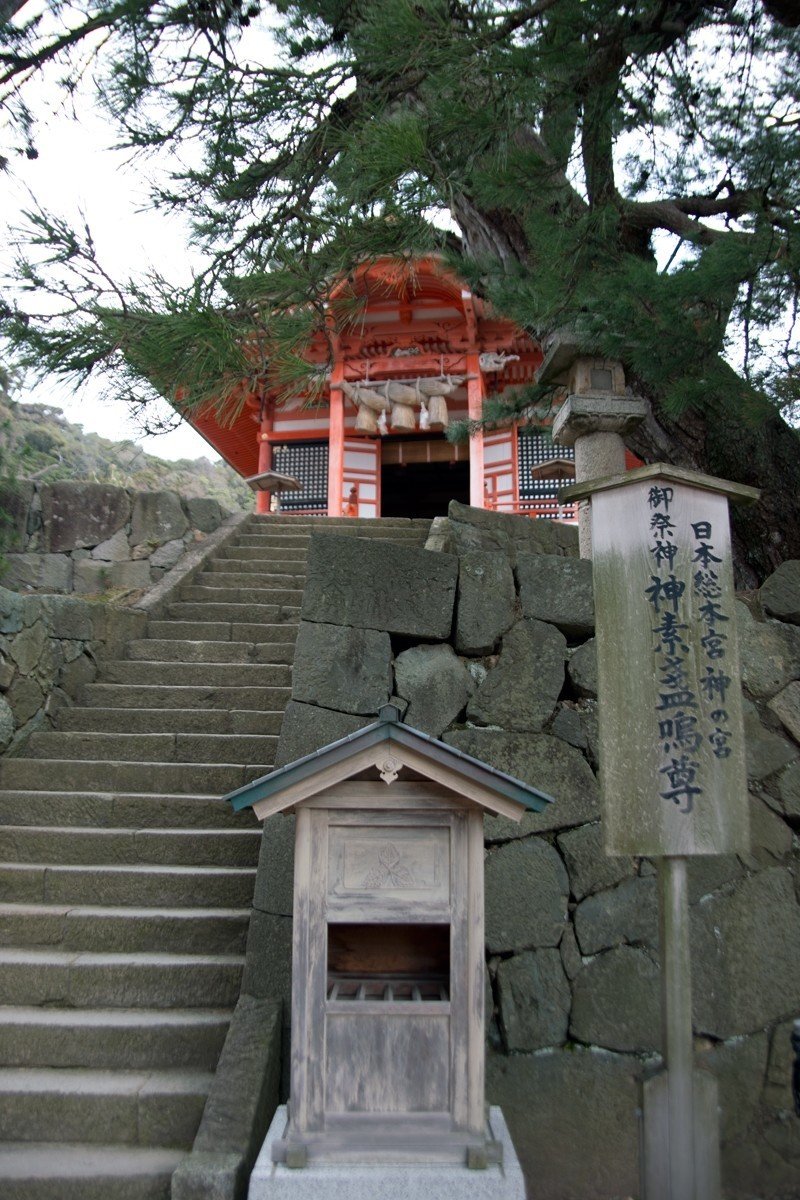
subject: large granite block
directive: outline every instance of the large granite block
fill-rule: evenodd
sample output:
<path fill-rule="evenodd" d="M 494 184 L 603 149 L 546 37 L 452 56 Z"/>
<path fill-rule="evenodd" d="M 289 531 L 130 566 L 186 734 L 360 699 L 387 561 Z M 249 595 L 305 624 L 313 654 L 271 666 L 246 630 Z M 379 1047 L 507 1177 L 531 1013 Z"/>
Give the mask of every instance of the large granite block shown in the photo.
<path fill-rule="evenodd" d="M 724 1039 L 759 1030 L 780 1015 L 800 1013 L 800 911 L 797 906 L 791 873 L 777 866 L 741 880 L 731 895 L 716 895 L 694 909 L 692 925 L 692 958 L 694 1025 L 697 1032 Z"/>
<path fill-rule="evenodd" d="M 513 574 L 507 555 L 497 551 L 477 551 L 465 552 L 460 558 L 457 609 L 455 636 L 455 648 L 459 653 L 474 654 L 487 654 L 493 651 L 500 636 L 506 632 L 514 621 L 516 594 Z"/>
<path fill-rule="evenodd" d="M 782 562 L 773 574 L 769 576 L 760 589 L 759 597 L 766 612 L 773 616 L 800 626 L 800 560 L 794 559 Z"/>
<path fill-rule="evenodd" d="M 405 724 L 437 738 L 464 708 L 474 688 L 472 677 L 449 645 L 421 645 L 400 653 L 395 664 L 397 694 L 410 703 L 404 718 Z"/>
<path fill-rule="evenodd" d="M 179 496 L 175 492 L 162 491 L 136 493 L 133 505 L 130 540 L 132 546 L 136 546 L 142 543 L 148 543 L 155 546 L 182 537 L 189 528 L 189 522 L 183 510 Z"/>
<path fill-rule="evenodd" d="M 130 514 L 130 498 L 124 489 L 103 484 L 86 482 L 60 481 L 41 488 L 42 513 L 45 549 L 54 552 L 69 551 L 77 547 L 93 547 L 109 538 L 124 525 Z"/>
<path fill-rule="evenodd" d="M 736 616 L 739 639 L 740 662 L 742 683 L 746 693 L 758 699 L 770 699 L 791 682 L 800 678 L 800 628 L 774 620 L 759 622 L 755 620 L 745 605 L 739 602 L 736 606 Z"/>
<path fill-rule="evenodd" d="M 487 816 L 485 822 L 486 837 L 491 841 L 504 841 L 546 831 L 571 827 L 595 820 L 599 817 L 599 794 L 595 776 L 579 750 L 555 737 L 540 733 L 508 732 L 489 729 L 468 728 L 444 733 L 443 740 L 470 755 L 554 797 L 555 802 L 539 813 L 525 813 L 519 823 L 508 818 Z"/>
<path fill-rule="evenodd" d="M 594 604 L 591 560 L 566 558 L 550 554 L 519 554 L 517 561 L 517 572 L 523 615 L 552 623 L 569 636 L 586 636 L 594 632 Z"/>
<path fill-rule="evenodd" d="M 375 630 L 330 624 L 319 624 L 303 621 L 300 625 L 295 650 L 292 677 L 292 698 L 296 701 L 354 714 L 377 714 L 380 707 L 388 701 L 392 685 L 392 652 L 389 634 Z"/>
<path fill-rule="evenodd" d="M 492 952 L 501 953 L 513 950 L 558 946 L 567 921 L 569 885 L 566 869 L 557 851 L 545 839 L 527 837 L 490 849 L 486 857 L 485 879 L 486 891 L 485 912 L 487 945 Z"/>
<path fill-rule="evenodd" d="M 576 527 L 544 519 L 533 520 L 526 516 L 492 511 L 463 504 L 457 501 L 450 501 L 448 515 L 455 546 L 459 554 L 478 549 L 487 550 L 504 550 L 513 564 L 517 553 L 550 554 L 568 556 L 578 556 L 578 533 Z"/>
<path fill-rule="evenodd" d="M 274 764 L 276 768 L 295 761 L 356 731 L 371 723 L 369 719 L 290 700 L 285 711 Z"/>
<path fill-rule="evenodd" d="M 636 1111 L 638 1102 L 637 1061 L 627 1056 L 579 1046 L 509 1056 L 490 1053 L 487 1062 L 487 1100 L 502 1105 L 520 1155 L 531 1200 L 607 1200 L 638 1195 L 638 1152 Z"/>
<path fill-rule="evenodd" d="M 495 666 L 489 672 L 468 706 L 467 715 L 469 720 L 479 725 L 498 726 L 505 730 L 540 730 L 553 712 L 564 682 L 566 641 L 559 629 L 540 621 L 522 619 L 503 637 L 502 650 Z"/>
<path fill-rule="evenodd" d="M 307 565 L 307 581 L 303 597 L 302 618 L 308 621 L 380 630 L 395 634 L 438 640 L 449 639 L 452 626 L 458 568 L 457 559 L 453 556 L 385 542 L 320 534 L 312 536 Z"/>
<path fill-rule="evenodd" d="M 661 1038 L 659 969 L 654 956 L 628 945 L 622 945 L 595 956 L 580 971 L 573 982 L 573 1001 L 570 1025 L 570 1032 L 575 1041 L 601 1046 L 607 1049 L 640 1053 L 656 1051 L 660 1048 Z"/>
<path fill-rule="evenodd" d="M 571 994 L 559 950 L 554 948 L 544 948 L 515 955 L 499 964 L 497 976 L 500 1005 L 500 1018 L 505 1043 L 509 1051 L 530 1051 L 563 1044 L 567 1035 Z"/>
<path fill-rule="evenodd" d="M 219 525 L 225 515 L 220 505 L 216 500 L 206 497 L 193 497 L 184 499 L 184 505 L 191 527 L 204 532 L 213 532 Z"/>

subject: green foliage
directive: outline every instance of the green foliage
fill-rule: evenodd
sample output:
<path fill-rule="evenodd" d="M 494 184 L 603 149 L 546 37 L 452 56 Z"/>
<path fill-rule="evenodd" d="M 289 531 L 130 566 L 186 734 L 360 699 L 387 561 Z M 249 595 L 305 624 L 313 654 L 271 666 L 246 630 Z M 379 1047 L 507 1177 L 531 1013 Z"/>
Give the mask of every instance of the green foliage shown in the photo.
<path fill-rule="evenodd" d="M 12 399 L 8 392 L 0 392 L 0 496 L 6 488 L 18 493 L 30 479 L 48 483 L 60 480 L 89 480 L 137 490 L 173 490 L 183 495 L 214 498 L 225 508 L 231 510 L 252 508 L 252 494 L 241 478 L 225 464 L 206 459 L 167 461 L 149 455 L 131 441 L 115 442 L 92 433 L 85 433 L 81 426 L 67 421 L 58 409 Z M 8 539 L 10 524 L 0 497 L 0 548 L 12 549 Z"/>
<path fill-rule="evenodd" d="M 24 443 L 20 445 L 13 432 L 8 406 L 13 403 L 10 398 L 14 377 L 0 364 L 0 573 L 5 562 L 4 553 L 14 549 L 15 541 L 12 513 L 20 490 L 19 476 L 31 454 L 30 447 Z"/>
<path fill-rule="evenodd" d="M 329 336 L 358 318 L 358 303 L 349 295 L 327 308 L 329 285 L 371 256 L 438 251 L 503 313 L 537 335 L 568 326 L 599 352 L 623 359 L 670 414 L 731 404 L 731 375 L 723 356 L 741 360 L 744 382 L 733 389 L 735 402 L 758 407 L 754 386 L 779 406 L 795 404 L 797 368 L 794 328 L 800 290 L 800 189 L 795 161 L 800 105 L 799 33 L 756 0 L 620 5 L 617 0 L 543 0 L 533 5 L 476 0 L 276 0 L 261 19 L 257 5 L 231 0 L 99 0 L 88 17 L 75 5 L 59 0 L 48 19 L 5 28 L 0 70 L 7 105 L 18 114 L 18 152 L 31 151 L 32 129 L 17 103 L 41 65 L 55 62 L 72 88 L 92 53 L 103 101 L 125 144 L 141 156 L 167 149 L 174 169 L 154 184 L 154 203 L 190 214 L 212 265 L 184 294 L 156 275 L 140 281 L 112 281 L 99 262 L 90 235 L 36 209 L 27 215 L 18 271 L 21 292 L 4 325 L 22 363 L 80 379 L 92 372 L 140 406 L 159 393 L 184 410 L 213 404 L 231 419 L 247 391 L 276 386 L 284 397 L 302 389 L 313 402 L 324 380 L 324 368 L 309 369 L 304 352 L 314 330 Z M 56 296 L 56 310 L 34 317 L 24 292 Z M 519 396 L 518 409 L 543 399 Z"/>

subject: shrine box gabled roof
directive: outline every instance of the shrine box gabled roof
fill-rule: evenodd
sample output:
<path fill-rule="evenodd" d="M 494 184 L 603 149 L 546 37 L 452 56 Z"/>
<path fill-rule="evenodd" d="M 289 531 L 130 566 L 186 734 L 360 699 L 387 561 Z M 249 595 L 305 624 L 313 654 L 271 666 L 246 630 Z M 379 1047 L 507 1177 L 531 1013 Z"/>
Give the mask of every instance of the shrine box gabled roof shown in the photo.
<path fill-rule="evenodd" d="M 387 704 L 373 724 L 248 784 L 225 797 L 237 811 L 250 806 L 260 819 L 288 810 L 326 789 L 372 767 L 377 767 L 386 782 L 390 782 L 404 765 L 425 777 L 450 789 L 464 800 L 475 803 L 491 813 L 519 821 L 525 811 L 540 812 L 553 801 L 552 797 L 483 763 L 458 749 L 400 722 L 398 710 Z M 387 806 L 391 806 L 391 793 L 387 788 Z"/>

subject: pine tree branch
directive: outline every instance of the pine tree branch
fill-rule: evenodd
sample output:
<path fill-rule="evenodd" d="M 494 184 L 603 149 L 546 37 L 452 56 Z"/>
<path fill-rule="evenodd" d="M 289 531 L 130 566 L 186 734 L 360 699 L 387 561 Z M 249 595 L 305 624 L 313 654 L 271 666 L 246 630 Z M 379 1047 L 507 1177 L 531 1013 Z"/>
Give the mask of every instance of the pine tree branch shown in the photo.
<path fill-rule="evenodd" d="M 748 236 L 710 227 L 697 220 L 672 199 L 650 201 L 623 201 L 621 206 L 623 223 L 633 230 L 651 232 L 659 228 L 675 234 L 694 244 L 710 245 L 714 242 L 734 236 Z"/>
<path fill-rule="evenodd" d="M 502 41 L 531 21 L 544 14 L 557 5 L 558 0 L 537 0 L 535 4 L 527 5 L 507 15 L 501 23 L 493 28 L 487 40 L 492 43 Z"/>
<path fill-rule="evenodd" d="M 716 192 L 712 194 L 680 197 L 674 198 L 671 202 L 682 212 L 695 217 L 727 216 L 734 219 L 746 213 L 760 211 L 765 207 L 765 197 L 763 191 L 755 189 L 739 191 L 732 188 L 727 196 L 721 196 Z"/>
<path fill-rule="evenodd" d="M 752 234 L 709 226 L 698 219 L 719 216 L 735 219 L 747 213 L 763 212 L 766 206 L 764 192 L 758 189 L 749 189 L 740 191 L 732 190 L 725 197 L 718 194 L 687 196 L 651 201 L 622 201 L 623 220 L 629 227 L 643 231 L 663 229 L 676 234 L 695 244 L 707 245 L 728 237 L 750 238 Z"/>
<path fill-rule="evenodd" d="M 113 27 L 116 23 L 130 18 L 131 12 L 130 0 L 121 0 L 121 2 L 108 9 L 89 18 L 81 25 L 44 45 L 39 50 L 24 54 L 17 52 L 0 52 L 0 63 L 5 66 L 0 76 L 0 85 L 7 84 L 19 75 L 35 71 L 99 30 Z M 141 0 L 139 17 L 145 17 L 154 6 L 153 0 Z"/>

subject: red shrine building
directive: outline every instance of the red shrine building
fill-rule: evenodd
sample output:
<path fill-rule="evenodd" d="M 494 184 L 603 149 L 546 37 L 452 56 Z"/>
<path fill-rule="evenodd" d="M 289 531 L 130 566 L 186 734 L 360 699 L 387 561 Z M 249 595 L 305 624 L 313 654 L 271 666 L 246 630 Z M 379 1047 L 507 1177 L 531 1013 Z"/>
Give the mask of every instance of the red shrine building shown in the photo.
<path fill-rule="evenodd" d="M 257 486 L 256 511 L 335 516 L 431 517 L 446 514 L 449 499 L 506 512 L 574 520 L 573 508 L 558 505 L 557 490 L 574 477 L 573 452 L 511 422 L 458 443 L 447 441 L 446 430 L 451 421 L 480 418 L 485 400 L 532 381 L 543 356 L 537 344 L 511 322 L 498 316 L 434 257 L 417 260 L 384 259 L 365 264 L 331 290 L 331 305 L 347 290 L 347 301 L 358 313 L 344 331 L 311 344 L 308 361 L 330 365 L 324 394 L 313 401 L 301 393 L 278 405 L 268 391 L 248 395 L 239 417 L 227 427 L 212 409 L 188 419 L 235 470 Z"/>

